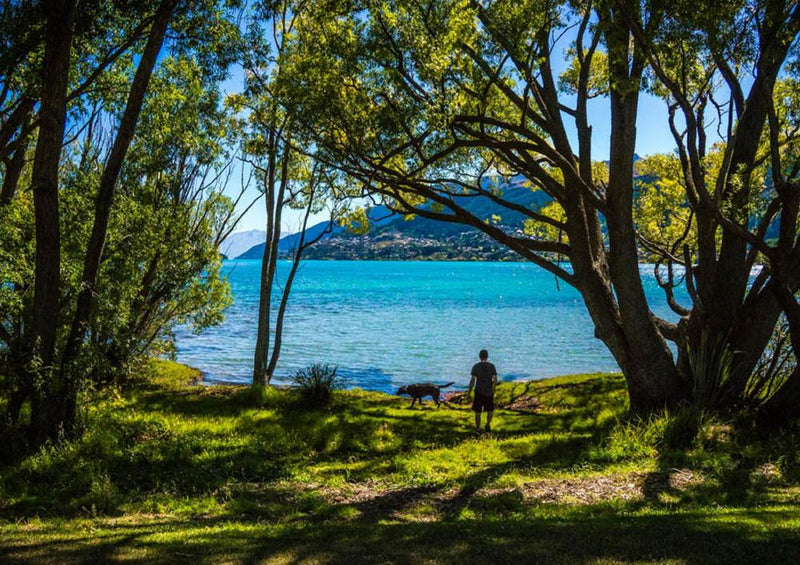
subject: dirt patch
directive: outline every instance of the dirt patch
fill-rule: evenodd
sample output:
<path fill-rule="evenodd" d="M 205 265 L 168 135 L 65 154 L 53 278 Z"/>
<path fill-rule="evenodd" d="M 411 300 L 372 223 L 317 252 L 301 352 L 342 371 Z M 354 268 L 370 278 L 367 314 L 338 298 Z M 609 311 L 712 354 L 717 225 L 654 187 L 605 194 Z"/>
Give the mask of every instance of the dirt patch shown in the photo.
<path fill-rule="evenodd" d="M 544 479 L 526 483 L 520 487 L 499 489 L 483 488 L 473 492 L 467 492 L 458 488 L 438 489 L 434 487 L 393 487 L 376 483 L 360 483 L 337 487 L 312 488 L 330 504 L 354 506 L 363 515 L 377 515 L 399 519 L 405 519 L 418 508 L 424 508 L 429 511 L 415 517 L 418 522 L 430 519 L 455 507 L 499 497 L 512 496 L 523 504 L 542 503 L 577 505 L 586 505 L 612 500 L 631 501 L 657 497 L 660 493 L 681 491 L 701 482 L 702 478 L 686 468 L 667 472 L 629 473 L 570 479 Z"/>
<path fill-rule="evenodd" d="M 533 413 L 545 410 L 540 400 L 536 397 L 528 395 L 522 395 L 514 398 L 511 402 L 505 403 L 496 403 L 497 408 L 523 413 Z M 467 407 L 471 405 L 471 399 L 467 397 L 466 392 L 462 391 L 446 392 L 441 398 L 442 402 L 449 407 Z"/>
<path fill-rule="evenodd" d="M 441 402 L 447 405 L 454 405 L 454 407 L 458 405 L 464 405 L 471 404 L 471 400 L 467 398 L 467 395 L 465 391 L 453 391 L 444 393 L 440 397 Z"/>
<path fill-rule="evenodd" d="M 536 397 L 527 395 L 523 395 L 516 398 L 511 402 L 503 406 L 501 408 L 518 412 L 538 412 L 542 407 L 541 401 Z"/>
<path fill-rule="evenodd" d="M 317 491 L 330 504 L 351 506 L 359 511 L 360 517 L 376 517 L 385 518 L 390 517 L 397 520 L 407 520 L 413 515 L 413 521 L 431 521 L 436 520 L 440 509 L 448 506 L 461 496 L 459 489 L 453 488 L 441 490 L 433 487 L 390 487 L 367 483 L 352 484 L 337 488 L 322 488 Z"/>
<path fill-rule="evenodd" d="M 684 490 L 691 485 L 699 483 L 701 479 L 691 471 L 686 469 L 668 472 L 632 473 L 574 479 L 547 479 L 525 484 L 521 489 L 525 500 L 552 503 L 586 505 L 616 499 L 629 501 L 656 497 L 663 492 Z"/>
<path fill-rule="evenodd" d="M 538 397 L 525 394 L 515 397 L 512 401 L 505 404 L 498 402 L 494 405 L 503 410 L 510 410 L 516 412 L 536 412 L 543 409 L 542 404 Z M 467 393 L 463 391 L 454 391 L 443 394 L 441 398 L 442 402 L 454 408 L 459 406 L 464 407 L 472 404 L 472 399 L 467 397 Z"/>

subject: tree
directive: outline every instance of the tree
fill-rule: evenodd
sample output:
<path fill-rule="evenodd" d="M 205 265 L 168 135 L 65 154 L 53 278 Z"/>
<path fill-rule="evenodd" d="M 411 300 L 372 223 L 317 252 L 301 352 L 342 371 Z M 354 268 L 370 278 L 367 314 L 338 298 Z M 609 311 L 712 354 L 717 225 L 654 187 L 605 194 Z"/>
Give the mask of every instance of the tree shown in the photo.
<path fill-rule="evenodd" d="M 242 96 L 230 101 L 240 109 L 248 108 L 248 133 L 245 144 L 249 164 L 254 168 L 261 186 L 266 210 L 266 240 L 262 259 L 257 337 L 254 353 L 253 385 L 268 385 L 274 373 L 281 352 L 283 322 L 293 282 L 305 251 L 331 231 L 336 214 L 332 208 L 327 227 L 311 236 L 305 236 L 309 218 L 313 212 L 319 212 L 334 194 L 336 188 L 335 175 L 315 162 L 303 145 L 304 139 L 294 131 L 294 116 L 286 109 L 285 100 L 287 96 L 283 82 L 285 59 L 285 46 L 292 34 L 296 23 L 305 9 L 304 3 L 283 0 L 276 2 L 263 2 L 256 6 L 249 44 L 255 46 L 247 63 L 247 90 Z M 292 262 L 281 292 L 275 322 L 271 322 L 273 312 L 278 262 L 282 258 L 279 248 L 282 226 L 282 212 L 287 207 L 303 209 L 299 239 L 288 255 Z"/>
<path fill-rule="evenodd" d="M 98 329 L 91 317 L 97 308 L 96 298 L 103 296 L 101 268 L 110 256 L 106 244 L 120 180 L 125 176 L 128 153 L 148 95 L 151 76 L 158 65 L 161 49 L 170 27 L 173 54 L 191 54 L 208 84 L 215 88 L 231 61 L 238 56 L 238 30 L 228 10 L 221 8 L 216 1 L 186 3 L 173 0 L 119 6 L 54 2 L 42 2 L 43 33 L 16 34 L 4 29 L 4 37 L 12 37 L 17 47 L 3 63 L 4 102 L 12 94 L 9 116 L 33 99 L 32 110 L 40 99 L 40 111 L 21 120 L 7 120 L 3 125 L 17 141 L 4 172 L 4 185 L 12 177 L 14 187 L 3 190 L 3 205 L 10 217 L 24 220 L 27 201 L 19 179 L 25 176 L 24 167 L 15 170 L 15 160 L 28 135 L 36 135 L 36 150 L 30 174 L 36 225 L 36 244 L 33 300 L 9 300 L 14 309 L 3 313 L 3 361 L 12 361 L 15 384 L 9 409 L 13 420 L 22 401 L 31 398 L 31 436 L 36 445 L 72 432 L 79 386 L 92 364 L 82 357 L 101 336 L 126 358 L 132 349 L 119 332 L 104 336 L 86 331 Z M 187 271 L 173 272 L 174 280 L 155 298 L 144 293 L 135 306 L 147 323 L 132 328 L 127 337 L 135 336 L 139 343 L 150 343 L 177 320 L 191 315 L 179 299 L 166 316 L 156 315 L 164 303 L 190 291 L 192 281 L 208 268 L 206 289 L 216 289 L 218 304 L 223 286 L 214 282 L 216 269 L 202 243 L 215 240 L 221 219 L 233 216 L 223 198 L 202 191 L 208 188 L 197 172 L 215 168 L 213 156 L 200 156 L 197 169 L 181 168 L 174 177 L 174 198 L 165 200 L 173 228 L 186 221 L 201 239 Z M 86 204 L 68 189 L 81 184 L 93 198 L 92 206 L 75 208 L 96 219 L 89 234 L 79 222 L 76 232 L 87 239 L 76 243 L 71 234 L 65 239 L 61 224 L 76 210 L 60 206 L 59 198 L 67 198 L 70 204 Z M 45 51 L 36 81 L 25 77 L 39 50 Z M 134 183 L 148 181 L 148 173 L 166 181 L 166 171 L 140 171 Z M 78 163 L 73 163 L 73 143 L 83 144 Z M 75 253 L 83 275 L 73 280 Z M 81 40 L 81 53 L 71 52 L 72 40 Z M 156 272 L 142 281 L 145 288 L 158 278 Z M 13 289 L 24 294 L 27 284 L 21 280 Z M 107 155 L 103 143 L 115 133 Z M 11 155 L 5 139 L 0 149 Z M 114 124 L 119 116 L 117 128 L 104 127 L 104 123 Z M 41 97 L 30 94 L 41 87 Z M 156 259 L 150 266 L 163 268 Z M 28 353 L 19 353 L 20 346 L 28 348 Z M 142 332 L 154 330 L 147 339 Z M 66 137 L 66 124 L 73 133 Z M 22 6 L 14 14 L 27 12 Z"/>
<path fill-rule="evenodd" d="M 32 186 L 36 224 L 36 258 L 33 323 L 33 349 L 36 362 L 42 366 L 42 379 L 48 384 L 55 378 L 53 368 L 57 335 L 60 292 L 60 227 L 58 199 L 58 171 L 65 129 L 70 56 L 73 34 L 72 28 L 76 7 L 73 1 L 61 2 L 42 2 L 46 17 L 45 53 L 42 65 L 40 123 L 32 172 Z M 53 387 L 52 394 L 46 394 L 46 385 L 34 386 L 32 402 L 32 426 L 36 443 L 54 437 L 54 427 L 62 422 L 53 421 L 48 405 L 51 397 L 63 391 L 58 385 Z"/>
<path fill-rule="evenodd" d="M 8 204 L 13 198 L 18 188 L 20 176 L 24 167 L 31 138 L 32 122 L 36 100 L 33 94 L 35 87 L 33 74 L 26 64 L 29 55 L 37 49 L 43 40 L 43 23 L 44 11 L 29 3 L 17 3 L 5 1 L 0 16 L 0 39 L 3 54 L 0 58 L 0 82 L 2 86 L 0 93 L 0 163 L 2 167 L 3 181 L 0 190 L 0 206 Z"/>
<path fill-rule="evenodd" d="M 403 2 L 367 3 L 352 9 L 344 3 L 324 2 L 330 17 L 301 25 L 292 48 L 296 62 L 295 87 L 305 86 L 306 95 L 295 102 L 306 131 L 313 132 L 328 161 L 357 178 L 398 212 L 473 226 L 578 289 L 593 320 L 596 336 L 605 343 L 626 376 L 632 411 L 644 413 L 691 398 L 692 378 L 685 347 L 703 331 L 729 337 L 742 358 L 758 361 L 779 313 L 776 294 L 755 298 L 776 273 L 773 269 L 760 275 L 747 297 L 749 267 L 765 247 L 744 229 L 751 216 L 743 212 L 733 221 L 701 195 L 709 180 L 718 181 L 733 208 L 743 210 L 756 189 L 741 173 L 760 163 L 759 151 L 777 76 L 797 35 L 798 8 L 794 2 L 731 3 L 721 10 L 709 7 L 706 22 L 715 21 L 714 31 L 686 14 L 695 4 L 604 1 L 586 2 L 536 2 L 437 0 L 410 5 Z M 673 111 L 683 111 L 688 130 L 676 135 L 683 175 L 680 181 L 690 206 L 678 223 L 685 229 L 671 236 L 672 250 L 649 240 L 637 224 L 634 176 L 634 155 L 639 95 L 646 83 L 673 100 Z M 701 118 L 715 77 L 724 78 L 740 115 L 731 114 L 730 142 L 722 153 L 726 174 L 694 179 L 713 158 L 697 148 L 694 162 L 680 150 L 688 143 L 706 143 L 709 125 Z M 684 307 L 671 300 L 681 318 L 677 325 L 652 314 L 639 273 L 639 256 L 657 253 L 670 274 L 663 287 L 669 296 L 676 284 L 685 284 L 694 302 Z M 511 232 L 466 211 L 458 202 L 479 195 L 529 217 L 527 235 Z M 499 184 L 486 177 L 508 177 L 520 174 L 532 189 L 546 192 L 553 204 L 541 210 L 525 209 L 506 199 Z M 588 101 L 601 98 L 610 114 L 610 155 L 606 166 L 593 160 Z M 735 54 L 722 51 L 714 58 L 714 40 L 735 46 L 749 45 L 756 76 L 747 101 L 729 75 Z M 693 57 L 705 54 L 708 67 L 698 82 L 671 87 L 674 76 L 695 77 L 687 68 Z M 565 36 L 572 38 L 566 70 L 559 78 L 556 69 L 562 66 L 558 46 Z M 748 314 L 761 311 L 758 334 L 747 338 Z M 786 207 L 785 232 L 794 234 L 796 216 Z M 700 95 L 683 104 L 677 96 L 688 86 Z M 764 142 L 768 154 L 779 152 L 775 134 Z M 777 205 L 757 218 L 765 230 Z M 672 267 L 685 264 L 687 274 L 680 283 Z M 685 36 L 702 38 L 681 49 Z M 565 269 L 556 259 L 567 258 L 572 269 Z M 753 14 L 757 17 L 746 26 L 739 25 Z M 668 340 L 679 349 L 674 359 Z M 701 263 L 693 269 L 695 253 Z"/>
<path fill-rule="evenodd" d="M 667 101 L 671 131 L 675 141 L 687 208 L 691 210 L 695 237 L 685 241 L 683 253 L 661 251 L 662 261 L 684 265 L 691 294 L 691 308 L 680 310 L 682 343 L 724 342 L 737 358 L 729 379 L 720 384 L 720 404 L 738 406 L 746 396 L 754 370 L 775 330 L 781 312 L 788 313 L 800 288 L 797 270 L 797 172 L 786 169 L 798 136 L 792 101 L 781 93 L 796 87 L 792 78 L 779 79 L 800 29 L 800 9 L 795 2 L 747 2 L 730 2 L 698 10 L 696 6 L 680 2 L 669 5 L 658 33 L 644 34 L 640 22 L 628 19 L 628 25 L 646 54 L 660 93 Z M 799 376 L 793 374 L 762 410 L 762 416 L 777 420 L 800 414 L 800 394 L 789 393 Z M 713 136 L 709 122 L 718 122 L 720 142 L 710 148 L 708 139 Z M 758 262 L 763 262 L 755 279 L 750 285 L 751 271 Z M 772 226 L 777 226 L 777 242 L 768 243 Z M 787 401 L 793 395 L 794 410 L 777 407 Z"/>
<path fill-rule="evenodd" d="M 73 364 L 77 358 L 84 339 L 92 306 L 100 263 L 106 239 L 111 208 L 118 178 L 129 147 L 132 141 L 150 79 L 168 27 L 178 0 L 163 0 L 156 10 L 146 44 L 140 57 L 117 132 L 100 180 L 94 208 L 94 222 L 86 252 L 73 321 L 62 353 L 60 383 L 50 394 L 48 411 L 55 412 L 47 417 L 51 424 L 44 424 L 47 436 L 53 438 L 60 430 L 70 435 L 77 405 L 78 378 Z"/>
<path fill-rule="evenodd" d="M 85 371 L 88 365 L 99 378 L 114 382 L 126 377 L 131 362 L 145 355 L 171 353 L 174 347 L 172 329 L 177 324 L 187 324 L 198 330 L 221 321 L 223 311 L 230 302 L 227 283 L 220 275 L 219 243 L 235 225 L 234 202 L 222 194 L 231 173 L 231 147 L 235 138 L 235 122 L 222 106 L 216 81 L 208 81 L 206 70 L 191 57 L 165 57 L 154 76 L 131 149 L 120 178 L 120 190 L 109 224 L 109 238 L 97 287 L 103 291 L 96 298 L 88 331 L 90 335 L 81 364 Z M 88 164 L 82 174 L 84 184 L 95 185 L 99 169 Z M 91 206 L 88 196 L 83 206 Z"/>

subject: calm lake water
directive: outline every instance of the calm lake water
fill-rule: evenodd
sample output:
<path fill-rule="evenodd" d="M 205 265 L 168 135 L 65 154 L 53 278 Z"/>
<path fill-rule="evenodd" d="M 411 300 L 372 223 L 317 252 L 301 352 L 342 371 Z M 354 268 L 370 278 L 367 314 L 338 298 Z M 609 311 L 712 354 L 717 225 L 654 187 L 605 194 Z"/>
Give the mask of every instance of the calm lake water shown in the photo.
<path fill-rule="evenodd" d="M 314 362 L 336 364 L 351 386 L 392 392 L 400 384 L 430 380 L 439 383 L 455 381 L 458 389 L 467 387 L 469 372 L 480 348 L 487 348 L 502 380 L 535 379 L 564 374 L 619 370 L 603 344 L 594 338 L 592 323 L 577 291 L 562 283 L 559 290 L 552 275 L 530 263 L 310 261 L 303 264 L 294 285 L 286 318 L 282 353 L 274 383 L 286 383 L 293 372 Z M 177 334 L 178 360 L 202 370 L 209 382 L 250 382 L 255 339 L 260 261 L 236 260 L 224 262 L 234 299 L 223 324 L 196 335 L 181 329 Z M 671 320 L 675 319 L 653 277 L 651 266 L 641 266 L 654 312 Z M 279 266 L 279 281 L 284 281 L 289 263 Z"/>

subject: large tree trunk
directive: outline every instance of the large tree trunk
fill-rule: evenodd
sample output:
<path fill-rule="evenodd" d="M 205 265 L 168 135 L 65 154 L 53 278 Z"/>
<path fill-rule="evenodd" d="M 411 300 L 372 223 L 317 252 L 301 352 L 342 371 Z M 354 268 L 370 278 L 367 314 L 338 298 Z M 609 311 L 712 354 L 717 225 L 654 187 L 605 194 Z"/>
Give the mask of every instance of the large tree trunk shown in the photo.
<path fill-rule="evenodd" d="M 750 273 L 750 264 L 747 260 L 750 245 L 736 232 L 723 226 L 719 256 L 701 257 L 701 273 L 707 272 L 713 275 L 700 278 L 699 289 L 704 302 L 704 315 L 693 319 L 693 325 L 701 325 L 704 333 L 730 339 L 732 348 L 740 352 L 740 368 L 735 376 L 731 394 L 742 391 L 749 375 L 747 370 L 754 365 L 773 329 L 779 313 L 776 301 L 769 290 L 752 300 L 745 301 Z M 735 134 L 731 141 L 733 148 L 728 169 L 722 171 L 724 183 L 722 205 L 733 222 L 747 230 L 750 221 L 752 193 L 751 178 L 774 90 L 775 82 L 800 24 L 800 11 L 795 7 L 789 15 L 783 2 L 767 2 L 764 7 L 759 58 L 756 67 L 756 75 L 745 102 L 737 107 Z"/>
<path fill-rule="evenodd" d="M 631 411 L 635 414 L 643 415 L 672 406 L 685 396 L 685 390 L 681 384 L 674 365 L 668 365 L 666 375 L 659 373 L 647 357 L 642 355 L 638 347 L 642 340 L 633 341 L 625 331 L 619 309 L 614 299 L 614 295 L 609 278 L 600 271 L 587 275 L 580 289 L 585 304 L 594 324 L 596 337 L 604 343 L 621 369 L 626 381 Z M 576 273 L 580 270 L 576 265 Z"/>
<path fill-rule="evenodd" d="M 631 387 L 631 409 L 637 412 L 674 405 L 681 395 L 681 382 L 669 347 L 653 321 L 641 279 L 633 216 L 633 153 L 635 141 L 636 95 L 631 93 L 623 98 L 612 90 L 612 131 L 607 223 L 608 227 L 610 273 L 619 306 L 620 316 L 625 339 L 625 364 L 621 365 Z"/>
<path fill-rule="evenodd" d="M 622 19 L 608 13 L 605 34 L 609 52 L 609 76 L 613 77 L 610 94 L 611 110 L 611 129 L 609 175 L 606 215 L 609 245 L 609 271 L 617 301 L 623 338 L 614 338 L 607 343 L 620 364 L 629 386 L 631 409 L 635 412 L 643 412 L 674 405 L 681 397 L 681 382 L 670 350 L 653 319 L 641 280 L 636 232 L 633 219 L 634 161 L 640 80 L 644 67 L 644 57 L 637 51 L 631 52 L 631 43 L 628 29 L 615 20 Z"/>
<path fill-rule="evenodd" d="M 744 395 L 749 379 L 762 356 L 774 332 L 781 313 L 780 307 L 769 282 L 762 290 L 748 299 L 741 308 L 732 328 L 728 341 L 730 349 L 736 353 L 735 363 L 730 380 L 725 391 L 725 403 L 732 406 L 740 403 Z"/>
<path fill-rule="evenodd" d="M 719 255 L 713 264 L 708 260 L 701 262 L 701 272 L 709 271 L 713 276 L 698 280 L 704 305 L 701 315 L 691 316 L 690 335 L 695 339 L 703 333 L 728 340 L 730 349 L 736 352 L 736 364 L 726 389 L 724 401 L 730 406 L 740 403 L 752 371 L 762 354 L 772 334 L 781 311 L 773 291 L 771 282 L 757 294 L 745 299 L 750 278 L 749 245 L 741 236 L 730 229 L 723 227 Z M 746 230 L 750 221 L 751 177 L 767 116 L 776 78 L 794 34 L 787 34 L 786 38 L 766 36 L 768 42 L 759 58 L 758 74 L 752 86 L 737 124 L 732 155 L 725 184 L 724 199 L 733 215 L 731 219 Z"/>
<path fill-rule="evenodd" d="M 784 425 L 791 420 L 800 417 L 800 366 L 796 365 L 793 371 L 783 385 L 759 409 L 757 415 L 759 423 L 763 429 L 767 430 Z M 796 361 L 800 345 L 800 304 L 795 297 L 796 288 L 789 283 L 789 266 L 786 262 L 776 261 L 773 265 L 775 269 L 773 289 L 776 298 L 786 316 L 789 326 L 789 336 Z M 795 208 L 795 216 L 792 221 L 793 225 L 797 217 Z"/>
<path fill-rule="evenodd" d="M 766 101 L 771 95 L 774 78 L 759 77 L 749 96 L 746 108 L 738 124 L 734 149 L 726 191 L 730 198 L 730 208 L 739 212 L 740 217 L 733 219 L 744 228 L 748 226 L 749 219 L 749 203 L 751 192 L 751 174 L 767 113 Z M 713 298 L 708 305 L 707 321 L 707 330 L 713 335 L 726 335 L 732 327 L 743 302 L 750 274 L 750 268 L 746 258 L 748 251 L 748 246 L 744 239 L 730 230 L 723 228 L 719 257 L 714 270 L 713 291 L 707 295 Z"/>
<path fill-rule="evenodd" d="M 101 178 L 95 202 L 95 217 L 86 253 L 76 309 L 62 359 L 63 378 L 67 384 L 67 412 L 65 416 L 65 428 L 70 428 L 74 422 L 77 394 L 76 376 L 70 365 L 77 357 L 89 322 L 98 274 L 106 238 L 115 189 L 127 152 L 133 139 L 149 83 L 177 0 L 164 0 L 157 10 L 145 48 L 140 59 L 117 134 Z"/>
<path fill-rule="evenodd" d="M 40 443 L 58 436 L 63 413 L 62 391 L 52 370 L 55 352 L 59 313 L 60 287 L 60 240 L 58 190 L 58 173 L 65 127 L 70 58 L 76 2 L 67 0 L 51 0 L 42 3 L 46 19 L 45 46 L 41 77 L 42 83 L 41 106 L 39 114 L 39 129 L 32 174 L 35 216 L 36 248 L 34 295 L 34 353 L 38 367 L 34 369 L 43 381 L 42 386 L 36 388 L 32 408 L 32 429 L 35 443 Z"/>

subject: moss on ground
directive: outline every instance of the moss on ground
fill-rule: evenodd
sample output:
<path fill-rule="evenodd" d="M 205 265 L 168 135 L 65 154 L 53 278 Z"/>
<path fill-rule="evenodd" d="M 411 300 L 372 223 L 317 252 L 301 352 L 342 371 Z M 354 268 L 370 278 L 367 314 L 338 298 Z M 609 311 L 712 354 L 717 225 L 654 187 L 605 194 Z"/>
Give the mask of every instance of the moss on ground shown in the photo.
<path fill-rule="evenodd" d="M 359 390 L 338 392 L 328 409 L 307 409 L 292 391 L 192 384 L 198 374 L 178 365 L 158 361 L 142 372 L 139 384 L 129 392 L 106 392 L 88 404 L 83 438 L 0 467 L 0 561 L 26 563 L 138 562 L 251 563 L 441 562 L 456 563 L 546 562 L 551 563 L 796 563 L 800 558 L 800 434 L 788 432 L 764 441 L 755 441 L 726 422 L 701 417 L 698 437 L 677 450 L 669 439 L 681 415 L 662 415 L 646 421 L 627 421 L 624 382 L 619 375 L 578 375 L 536 382 L 500 384 L 497 404 L 525 409 L 497 411 L 493 434 L 476 434 L 466 403 L 409 408 L 409 399 Z"/>

